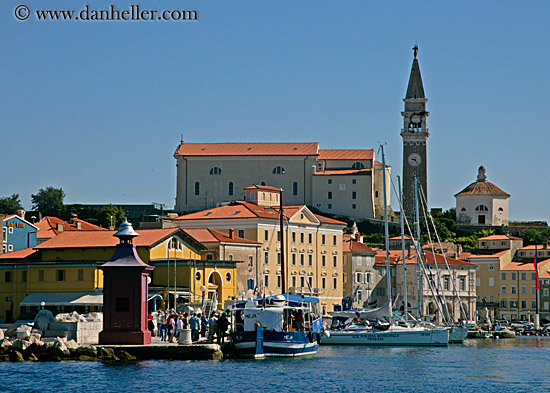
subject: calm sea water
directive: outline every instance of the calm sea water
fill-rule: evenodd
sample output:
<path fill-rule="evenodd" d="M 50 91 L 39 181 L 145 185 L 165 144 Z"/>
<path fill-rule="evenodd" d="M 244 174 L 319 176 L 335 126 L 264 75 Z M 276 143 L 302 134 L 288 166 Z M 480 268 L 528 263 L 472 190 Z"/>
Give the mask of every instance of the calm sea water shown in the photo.
<path fill-rule="evenodd" d="M 464 345 L 453 345 L 446 348 L 382 348 L 322 346 L 316 357 L 300 359 L 229 360 L 217 361 L 146 361 L 135 364 L 110 364 L 98 362 L 25 363 L 0 363 L 0 391 L 7 392 L 219 392 L 291 392 L 315 391 L 320 392 L 383 392 L 388 391 L 411 392 L 550 392 L 550 338 L 518 338 L 514 340 L 468 340 Z"/>

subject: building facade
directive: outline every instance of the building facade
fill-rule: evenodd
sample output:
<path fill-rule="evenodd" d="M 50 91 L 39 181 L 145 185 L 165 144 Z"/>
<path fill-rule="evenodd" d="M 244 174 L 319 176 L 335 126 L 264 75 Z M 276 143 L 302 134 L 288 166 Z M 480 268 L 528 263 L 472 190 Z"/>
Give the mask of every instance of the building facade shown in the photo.
<path fill-rule="evenodd" d="M 37 243 L 37 232 L 38 228 L 33 224 L 24 219 L 25 212 L 21 210 L 21 214 L 2 216 L 3 242 L 2 246 L 3 252 L 8 252 L 15 251 L 35 246 Z"/>
<path fill-rule="evenodd" d="M 181 216 L 173 220 L 173 225 L 183 228 L 211 228 L 229 234 L 232 229 L 238 236 L 261 244 L 258 279 L 256 284 L 261 292 L 278 294 L 282 293 L 284 284 L 286 293 L 318 297 L 323 310 L 330 311 L 341 304 L 343 289 L 343 263 L 342 236 L 346 223 L 314 214 L 304 205 L 284 205 L 284 221 L 282 234 L 280 223 L 280 191 L 276 188 L 264 186 L 246 187 L 246 201 L 240 201 Z M 284 253 L 281 248 L 281 235 L 284 241 Z M 281 266 L 284 260 L 285 275 Z"/>
<path fill-rule="evenodd" d="M 246 193 L 244 188 L 253 184 L 285 189 L 285 205 L 306 205 L 314 207 L 323 212 L 361 218 L 373 218 L 377 212 L 383 211 L 382 178 L 382 168 L 374 159 L 374 150 L 320 150 L 318 143 L 187 143 L 181 142 L 174 155 L 177 163 L 177 182 L 175 210 L 183 212 L 192 212 L 211 208 L 228 201 L 243 200 Z M 390 167 L 385 171 L 389 177 Z"/>

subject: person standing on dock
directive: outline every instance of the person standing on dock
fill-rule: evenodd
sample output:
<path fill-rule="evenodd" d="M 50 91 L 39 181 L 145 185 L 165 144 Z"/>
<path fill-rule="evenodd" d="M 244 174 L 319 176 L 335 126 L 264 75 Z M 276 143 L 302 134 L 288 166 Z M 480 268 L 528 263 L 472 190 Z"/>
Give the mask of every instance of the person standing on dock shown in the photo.
<path fill-rule="evenodd" d="M 208 322 L 209 328 L 209 338 L 210 342 L 214 343 L 214 335 L 218 334 L 217 333 L 217 323 L 218 319 L 215 312 L 212 312 L 211 317 Z"/>
<path fill-rule="evenodd" d="M 205 338 L 206 336 L 207 329 L 208 325 L 208 322 L 205 314 L 198 314 L 200 315 L 201 325 L 201 332 L 200 330 L 201 337 Z"/>
<path fill-rule="evenodd" d="M 168 337 L 168 342 L 172 343 L 172 341 L 175 335 L 175 316 L 176 315 L 172 314 L 168 317 L 167 321 Z"/>
<path fill-rule="evenodd" d="M 200 320 L 198 316 L 194 314 L 192 314 L 192 315 L 189 322 L 189 326 L 191 330 L 192 340 L 194 342 L 198 341 L 199 339 Z"/>
<path fill-rule="evenodd" d="M 219 344 L 223 344 L 227 329 L 229 326 L 229 321 L 227 317 L 227 313 L 223 312 L 218 320 L 217 324 L 218 330 L 217 343 Z"/>
<path fill-rule="evenodd" d="M 161 341 L 166 341 L 167 339 L 168 333 L 167 324 L 166 326 L 167 319 L 166 315 L 163 311 L 159 311 L 157 315 L 158 336 L 160 337 Z"/>

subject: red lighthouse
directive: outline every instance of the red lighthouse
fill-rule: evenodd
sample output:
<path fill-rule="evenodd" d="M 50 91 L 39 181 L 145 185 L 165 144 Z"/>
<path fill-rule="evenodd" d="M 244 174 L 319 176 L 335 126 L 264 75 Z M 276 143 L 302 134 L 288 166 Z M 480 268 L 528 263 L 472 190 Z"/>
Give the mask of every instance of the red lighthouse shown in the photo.
<path fill-rule="evenodd" d="M 99 344 L 108 345 L 124 344 L 145 345 L 151 343 L 151 333 L 147 328 L 148 296 L 148 288 L 149 272 L 155 268 L 148 265 L 141 260 L 133 243 L 132 239 L 139 235 L 128 221 L 122 223 L 117 233 L 113 235 L 121 239 L 111 260 L 100 267 L 103 272 L 104 281 L 103 290 L 103 329 L 99 334 Z"/>

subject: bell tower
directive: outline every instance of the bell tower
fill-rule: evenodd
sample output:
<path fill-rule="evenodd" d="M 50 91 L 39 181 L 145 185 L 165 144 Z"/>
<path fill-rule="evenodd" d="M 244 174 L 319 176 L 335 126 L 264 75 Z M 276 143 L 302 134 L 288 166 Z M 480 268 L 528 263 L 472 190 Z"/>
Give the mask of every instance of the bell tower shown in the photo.
<path fill-rule="evenodd" d="M 427 127 L 427 118 L 430 114 L 426 109 L 428 100 L 425 96 L 423 86 L 419 65 L 417 57 L 418 51 L 418 47 L 416 44 L 413 48 L 414 57 L 406 94 L 404 100 L 404 111 L 400 113 L 403 117 L 403 127 L 401 131 L 401 135 L 403 139 L 403 194 L 405 215 L 411 217 L 414 213 L 414 178 L 418 177 L 419 189 L 421 188 L 427 200 L 428 199 L 427 188 L 427 139 L 429 136 L 429 131 Z"/>

